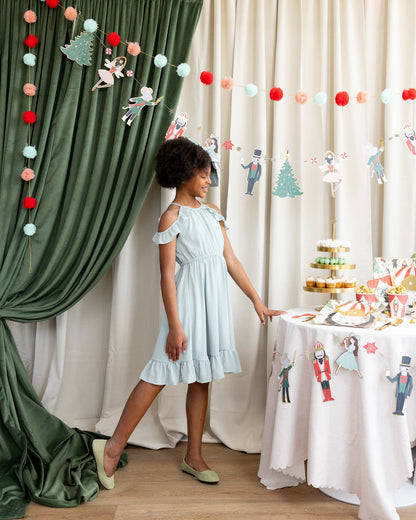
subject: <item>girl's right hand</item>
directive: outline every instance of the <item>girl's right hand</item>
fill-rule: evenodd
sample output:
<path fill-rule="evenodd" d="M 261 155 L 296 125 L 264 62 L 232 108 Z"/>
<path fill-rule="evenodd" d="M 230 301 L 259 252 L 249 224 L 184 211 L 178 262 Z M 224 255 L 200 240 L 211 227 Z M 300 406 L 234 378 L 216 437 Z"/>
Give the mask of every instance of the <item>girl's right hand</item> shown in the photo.
<path fill-rule="evenodd" d="M 170 361 L 175 362 L 179 360 L 180 354 L 185 352 L 187 343 L 186 336 L 182 327 L 176 327 L 171 329 L 170 327 L 166 342 L 166 353 Z"/>

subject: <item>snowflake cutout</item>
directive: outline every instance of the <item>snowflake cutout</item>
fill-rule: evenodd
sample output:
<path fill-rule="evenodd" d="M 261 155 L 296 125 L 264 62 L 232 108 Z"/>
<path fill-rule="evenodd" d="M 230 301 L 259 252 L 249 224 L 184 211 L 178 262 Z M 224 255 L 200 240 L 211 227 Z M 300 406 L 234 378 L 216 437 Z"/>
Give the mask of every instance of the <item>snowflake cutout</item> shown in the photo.
<path fill-rule="evenodd" d="M 223 146 L 228 150 L 232 150 L 233 146 L 236 146 L 230 141 L 232 140 L 227 140 L 229 141 L 224 141 L 224 143 L 222 143 L 222 147 Z"/>
<path fill-rule="evenodd" d="M 371 343 L 372 342 L 368 342 L 367 344 L 362 347 L 367 350 L 367 354 L 375 354 L 376 350 L 378 350 L 378 348 L 375 344 L 375 342 Z"/>

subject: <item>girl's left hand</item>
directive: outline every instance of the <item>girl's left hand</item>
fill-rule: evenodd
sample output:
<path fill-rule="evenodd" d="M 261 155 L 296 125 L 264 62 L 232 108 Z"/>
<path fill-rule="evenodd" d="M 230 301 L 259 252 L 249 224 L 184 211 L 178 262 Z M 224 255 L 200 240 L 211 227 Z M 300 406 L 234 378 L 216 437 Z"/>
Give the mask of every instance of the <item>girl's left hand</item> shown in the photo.
<path fill-rule="evenodd" d="M 263 302 L 260 301 L 253 304 L 256 312 L 257 313 L 262 324 L 265 325 L 267 316 L 271 319 L 269 320 L 272 321 L 273 316 L 278 316 L 284 314 L 286 314 L 286 311 L 280 310 L 272 310 L 266 307 L 263 303 Z"/>

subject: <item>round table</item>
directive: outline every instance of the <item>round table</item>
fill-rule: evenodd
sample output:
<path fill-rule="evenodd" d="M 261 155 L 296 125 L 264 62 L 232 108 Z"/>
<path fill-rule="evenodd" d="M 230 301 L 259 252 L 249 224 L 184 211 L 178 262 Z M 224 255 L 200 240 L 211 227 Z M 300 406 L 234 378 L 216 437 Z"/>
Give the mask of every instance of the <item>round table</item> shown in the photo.
<path fill-rule="evenodd" d="M 299 308 L 280 316 L 268 390 L 262 452 L 258 475 L 265 486 L 272 489 L 296 485 L 305 481 L 339 499 L 360 504 L 360 519 L 399 520 L 396 507 L 416 503 L 415 488 L 409 484 L 414 468 L 411 447 L 416 441 L 416 388 L 405 400 L 402 415 L 395 415 L 400 400 L 396 398 L 397 380 L 391 382 L 385 374 L 390 372 L 390 379 L 394 379 L 402 363 L 410 365 L 407 378 L 407 391 L 416 371 L 413 366 L 416 359 L 416 326 L 407 319 L 398 327 L 388 327 L 380 331 L 371 328 L 348 327 L 333 325 L 316 325 L 304 320 L 311 314 L 318 313 L 312 309 Z M 356 360 L 360 372 L 340 367 L 335 361 L 346 351 L 344 340 L 352 335 L 358 339 Z M 403 485 L 409 492 L 403 501 L 397 491 Z M 325 356 L 320 371 L 316 369 L 317 357 L 322 357 L 322 350 Z M 321 373 L 326 364 L 326 376 Z M 307 473 L 304 464 L 307 459 Z"/>

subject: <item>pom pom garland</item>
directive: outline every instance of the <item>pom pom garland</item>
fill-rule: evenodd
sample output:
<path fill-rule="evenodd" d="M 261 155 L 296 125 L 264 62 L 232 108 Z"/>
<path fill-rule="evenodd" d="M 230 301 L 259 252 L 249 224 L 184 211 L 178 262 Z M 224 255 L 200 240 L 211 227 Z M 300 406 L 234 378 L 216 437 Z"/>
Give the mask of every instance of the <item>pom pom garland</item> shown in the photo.
<path fill-rule="evenodd" d="M 121 41 L 121 37 L 115 32 L 110 32 L 107 37 L 107 41 L 111 46 L 115 47 L 119 45 Z"/>
<path fill-rule="evenodd" d="M 46 5 L 47 5 L 51 8 L 56 8 L 58 6 L 59 2 L 59 0 L 46 0 Z"/>
<path fill-rule="evenodd" d="M 21 178 L 25 181 L 29 181 L 35 178 L 35 174 L 33 169 L 29 168 L 24 168 L 21 174 Z"/>
<path fill-rule="evenodd" d="M 295 96 L 295 101 L 300 104 L 304 104 L 307 102 L 308 98 L 308 94 L 304 91 L 301 90 L 297 92 Z"/>
<path fill-rule="evenodd" d="M 24 41 L 25 45 L 29 48 L 33 48 L 36 47 L 39 41 L 37 37 L 30 33 Z"/>
<path fill-rule="evenodd" d="M 30 53 L 26 53 L 23 57 L 23 61 L 25 65 L 33 67 L 36 63 L 36 57 L 34 54 Z"/>
<path fill-rule="evenodd" d="M 345 106 L 348 104 L 349 100 L 349 96 L 347 92 L 345 91 L 341 91 L 337 93 L 335 97 L 335 103 L 339 106 Z"/>
<path fill-rule="evenodd" d="M 248 97 L 253 97 L 257 94 L 258 90 L 257 86 L 255 84 L 249 83 L 244 87 L 246 93 Z"/>
<path fill-rule="evenodd" d="M 24 157 L 28 158 L 29 159 L 33 159 L 37 156 L 37 152 L 35 147 L 33 146 L 26 145 L 23 149 L 22 153 Z"/>
<path fill-rule="evenodd" d="M 166 66 L 167 62 L 167 57 L 161 54 L 157 54 L 154 59 L 154 65 L 158 68 L 162 68 Z"/>
<path fill-rule="evenodd" d="M 212 84 L 213 80 L 213 75 L 211 72 L 207 71 L 202 71 L 200 75 L 200 81 L 204 84 L 208 85 Z"/>
<path fill-rule="evenodd" d="M 279 87 L 274 87 L 270 90 L 269 95 L 270 99 L 276 101 L 280 101 L 283 97 L 283 90 Z"/>
<path fill-rule="evenodd" d="M 23 121 L 28 124 L 32 124 L 36 122 L 36 114 L 32 111 L 25 111 L 23 114 Z"/>
<path fill-rule="evenodd" d="M 190 68 L 189 64 L 185 63 L 182 63 L 178 65 L 177 70 L 177 75 L 179 75 L 181 77 L 185 77 L 189 75 L 191 69 Z"/>
<path fill-rule="evenodd" d="M 225 89 L 226 90 L 230 90 L 233 88 L 234 84 L 233 78 L 231 77 L 223 77 L 221 81 L 221 87 Z"/>
<path fill-rule="evenodd" d="M 368 92 L 364 91 L 359 91 L 356 97 L 356 99 L 359 104 L 363 104 L 367 102 L 368 100 Z"/>
<path fill-rule="evenodd" d="M 130 55 L 135 56 L 139 55 L 141 51 L 140 45 L 136 42 L 129 42 L 127 47 L 127 51 Z"/>
<path fill-rule="evenodd" d="M 23 232 L 28 236 L 32 236 L 36 233 L 36 229 L 37 230 L 35 225 L 31 223 L 27 224 L 23 227 Z"/>
<path fill-rule="evenodd" d="M 387 89 L 383 90 L 380 96 L 381 101 L 385 104 L 388 104 L 392 102 L 394 98 L 394 93 L 392 89 Z"/>
<path fill-rule="evenodd" d="M 35 198 L 26 196 L 23 202 L 23 206 L 27 209 L 33 209 L 36 207 L 37 201 Z"/>
<path fill-rule="evenodd" d="M 35 12 L 31 10 L 27 10 L 24 14 L 24 20 L 28 23 L 35 23 L 37 20 L 37 16 Z"/>
<path fill-rule="evenodd" d="M 35 85 L 30 83 L 26 83 L 23 87 L 23 91 L 25 94 L 26 95 L 31 97 L 35 95 L 37 90 L 37 89 Z"/>
<path fill-rule="evenodd" d="M 76 9 L 72 7 L 67 7 L 64 12 L 64 14 L 65 18 L 69 21 L 75 21 L 78 15 Z"/>
<path fill-rule="evenodd" d="M 402 99 L 405 100 L 405 101 L 409 99 L 409 91 L 405 89 L 405 90 L 402 91 Z"/>
<path fill-rule="evenodd" d="M 91 33 L 92 33 L 96 32 L 98 27 L 97 22 L 93 19 L 88 19 L 84 22 L 83 26 L 86 32 Z"/>
<path fill-rule="evenodd" d="M 319 106 L 322 106 L 326 104 L 327 102 L 327 94 L 324 92 L 321 91 L 317 93 L 314 98 L 314 103 Z"/>
<path fill-rule="evenodd" d="M 416 89 L 414 88 L 410 88 L 409 91 L 409 99 L 411 100 L 415 100 L 416 98 Z"/>

